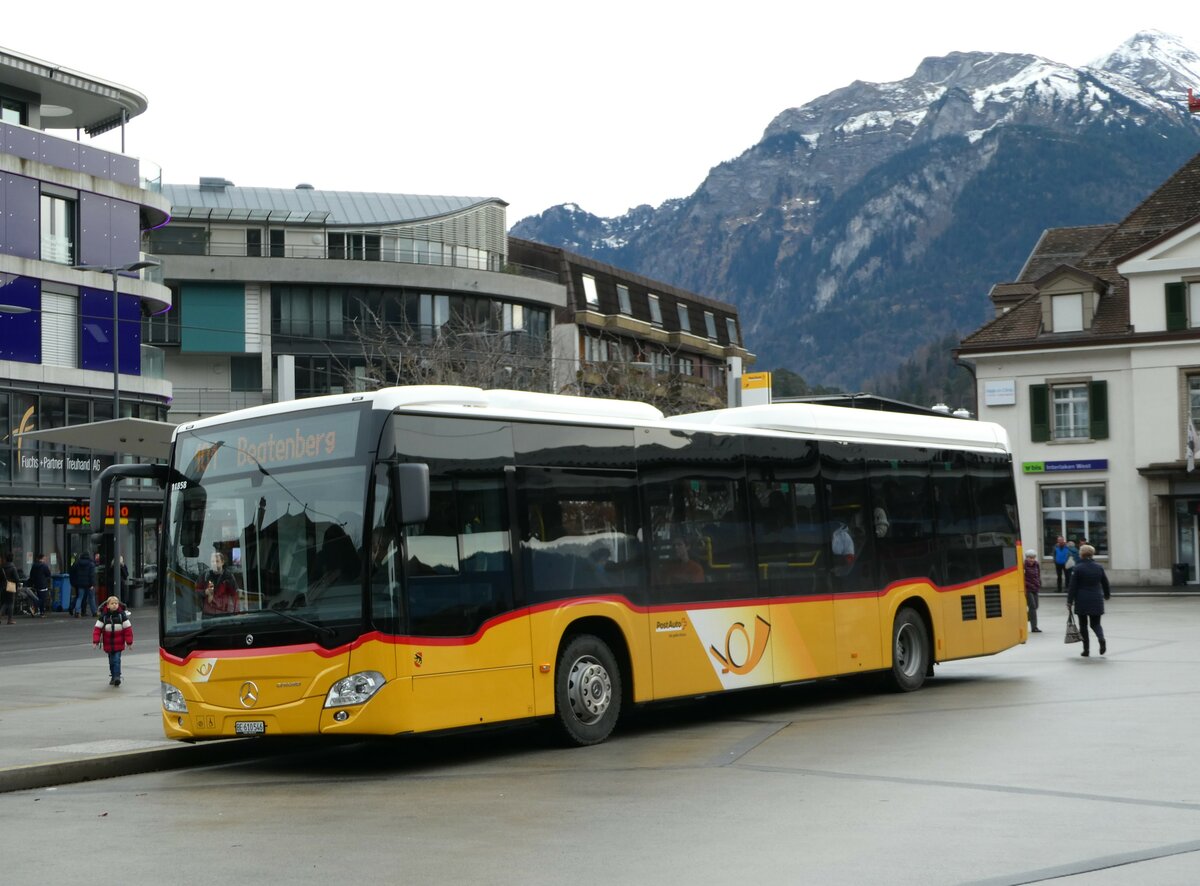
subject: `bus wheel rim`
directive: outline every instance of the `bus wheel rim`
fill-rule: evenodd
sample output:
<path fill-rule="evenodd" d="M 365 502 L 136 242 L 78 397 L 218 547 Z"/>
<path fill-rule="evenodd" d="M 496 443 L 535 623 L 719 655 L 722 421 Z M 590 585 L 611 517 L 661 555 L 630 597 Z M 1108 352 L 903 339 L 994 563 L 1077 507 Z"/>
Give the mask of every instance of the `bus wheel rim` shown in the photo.
<path fill-rule="evenodd" d="M 908 677 L 916 674 L 919 667 L 918 654 L 919 640 L 915 629 L 912 625 L 907 624 L 900 626 L 897 634 L 894 654 L 899 670 Z"/>
<path fill-rule="evenodd" d="M 568 699 L 575 717 L 584 724 L 592 724 L 601 719 L 610 706 L 612 699 L 612 690 L 611 679 L 607 671 L 598 660 L 590 656 L 583 656 L 575 661 L 570 668 L 568 679 Z"/>

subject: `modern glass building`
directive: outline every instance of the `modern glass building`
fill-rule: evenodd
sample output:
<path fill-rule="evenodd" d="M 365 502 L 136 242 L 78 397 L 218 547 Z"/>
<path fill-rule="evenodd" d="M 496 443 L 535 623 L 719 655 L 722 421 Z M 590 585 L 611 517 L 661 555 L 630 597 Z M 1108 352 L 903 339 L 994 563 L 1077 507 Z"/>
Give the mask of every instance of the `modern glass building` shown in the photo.
<path fill-rule="evenodd" d="M 239 187 L 222 178 L 203 178 L 195 185 L 164 185 L 173 216 L 170 226 L 147 232 L 145 248 L 160 258 L 176 309 L 144 320 L 144 340 L 165 350 L 167 375 L 175 386 L 169 418 L 177 422 L 271 401 L 361 389 L 370 384 L 421 380 L 417 364 L 459 359 L 487 348 L 502 349 L 494 377 L 437 375 L 436 379 L 504 387 L 513 370 L 540 359 L 550 360 L 551 311 L 566 305 L 566 290 L 556 279 L 522 274 L 508 262 L 504 201 L 492 198 L 325 191 L 302 184 L 293 189 Z M 544 390 L 552 383 L 547 370 Z"/>
<path fill-rule="evenodd" d="M 88 501 L 92 479 L 115 458 L 137 456 L 94 448 L 96 437 L 72 444 L 22 438 L 21 434 L 114 419 L 114 399 L 119 400 L 119 416 L 155 419 L 165 416 L 170 387 L 163 378 L 161 357 L 141 340 L 141 317 L 169 309 L 171 292 L 160 283 L 120 269 L 144 262 L 139 246 L 142 232 L 167 223 L 170 203 L 160 194 L 148 165 L 125 153 L 95 148 L 86 139 L 119 128 L 123 147 L 126 122 L 146 110 L 146 98 L 131 89 L 5 49 L 0 49 L 0 550 L 12 555 L 21 572 L 26 574 L 36 552 L 49 554 L 52 571 L 61 572 L 88 542 Z M 123 552 L 132 577 L 138 578 L 144 554 L 150 556 L 157 531 L 159 491 L 132 487 L 125 492 L 121 518 Z M 68 130 L 69 138 L 50 131 Z"/>

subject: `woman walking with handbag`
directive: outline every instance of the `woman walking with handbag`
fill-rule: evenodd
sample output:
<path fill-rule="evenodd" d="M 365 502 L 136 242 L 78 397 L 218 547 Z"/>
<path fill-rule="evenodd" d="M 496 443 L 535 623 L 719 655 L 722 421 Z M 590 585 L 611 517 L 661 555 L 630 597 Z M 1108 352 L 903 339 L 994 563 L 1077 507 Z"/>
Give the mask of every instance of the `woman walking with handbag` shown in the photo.
<path fill-rule="evenodd" d="M 1080 562 L 1071 572 L 1067 590 L 1067 603 L 1069 613 L 1074 606 L 1074 613 L 1079 616 L 1079 627 L 1083 644 L 1082 657 L 1089 657 L 1089 623 L 1099 642 L 1099 655 L 1106 654 L 1106 640 L 1101 624 L 1101 617 L 1105 611 L 1104 602 L 1110 598 L 1110 585 L 1103 567 L 1094 561 L 1095 550 L 1093 546 L 1085 544 L 1079 548 Z"/>

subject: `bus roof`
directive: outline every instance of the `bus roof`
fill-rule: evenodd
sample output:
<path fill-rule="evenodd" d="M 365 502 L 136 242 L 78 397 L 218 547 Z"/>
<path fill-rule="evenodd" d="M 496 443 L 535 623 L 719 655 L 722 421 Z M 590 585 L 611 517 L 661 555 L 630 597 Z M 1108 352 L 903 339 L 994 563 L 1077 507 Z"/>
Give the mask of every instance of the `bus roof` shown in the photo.
<path fill-rule="evenodd" d="M 842 440 L 922 446 L 935 446 L 1009 452 L 1007 432 L 998 424 L 956 418 L 864 410 L 807 403 L 788 403 L 721 409 L 666 418 L 659 409 L 641 402 L 449 385 L 389 387 L 370 392 L 332 395 L 260 406 L 184 424 L 181 431 L 227 422 L 266 418 L 290 412 L 364 402 L 379 410 L 436 413 L 462 416 L 552 421 L 567 423 L 705 430 L 732 433 L 798 434 L 819 439 Z"/>

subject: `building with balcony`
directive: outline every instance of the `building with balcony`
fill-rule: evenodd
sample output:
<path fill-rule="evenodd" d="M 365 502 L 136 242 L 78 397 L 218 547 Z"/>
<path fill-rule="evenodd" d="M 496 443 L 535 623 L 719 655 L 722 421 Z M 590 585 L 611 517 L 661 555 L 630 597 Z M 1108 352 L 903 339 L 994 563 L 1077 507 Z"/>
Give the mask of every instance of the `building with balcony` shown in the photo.
<path fill-rule="evenodd" d="M 148 232 L 145 247 L 159 258 L 176 309 L 144 320 L 144 339 L 165 350 L 165 370 L 175 387 L 169 418 L 174 422 L 274 400 L 359 389 L 372 385 L 432 381 L 507 386 L 516 374 L 540 372 L 546 384 L 529 386 L 549 390 L 551 312 L 566 306 L 566 290 L 552 275 L 523 274 L 509 264 L 504 201 L 491 198 L 324 191 L 302 184 L 293 189 L 239 187 L 222 178 L 203 178 L 195 185 L 163 185 L 173 216 L 170 226 Z"/>
<path fill-rule="evenodd" d="M 21 437 L 24 432 L 55 430 L 123 417 L 163 418 L 170 390 L 156 352 L 142 348 L 142 315 L 168 310 L 171 292 L 164 285 L 116 270 L 140 262 L 140 234 L 168 222 L 169 206 L 135 156 L 94 147 L 82 138 L 119 128 L 123 138 L 125 125 L 148 107 L 145 97 L 132 89 L 9 50 L 0 48 L 0 550 L 12 554 L 21 572 L 26 574 L 36 552 L 49 554 L 52 571 L 60 572 L 89 541 L 86 510 L 92 481 L 117 455 L 92 447 L 97 440 L 82 433 L 79 443 L 55 443 Z M 121 520 L 123 548 L 132 576 L 154 546 L 161 493 L 156 489 L 131 487 L 125 496 Z M 114 417 L 114 394 L 119 395 L 119 415 Z"/>
<path fill-rule="evenodd" d="M 557 311 L 554 324 L 555 390 L 643 400 L 671 413 L 723 407 L 736 400 L 728 388 L 754 358 L 743 346 L 737 310 L 732 306 L 559 248 L 509 237 L 509 260 L 528 273 L 540 273 L 566 287 L 566 304 Z"/>
<path fill-rule="evenodd" d="M 1114 582 L 1133 584 L 1197 583 L 1200 563 L 1200 476 L 1195 463 L 1195 431 L 1200 425 L 1200 158 L 1188 162 L 1121 221 L 1104 225 L 1046 230 L 1015 280 L 995 284 L 989 293 L 997 315 L 962 341 L 956 355 L 975 366 L 979 418 L 1003 424 L 1009 432 L 1016 464 L 1019 513 L 1024 541 L 1047 558 L 1058 535 L 1088 539 Z M 1055 586 L 1051 559 L 1044 568 L 1043 590 Z"/>

